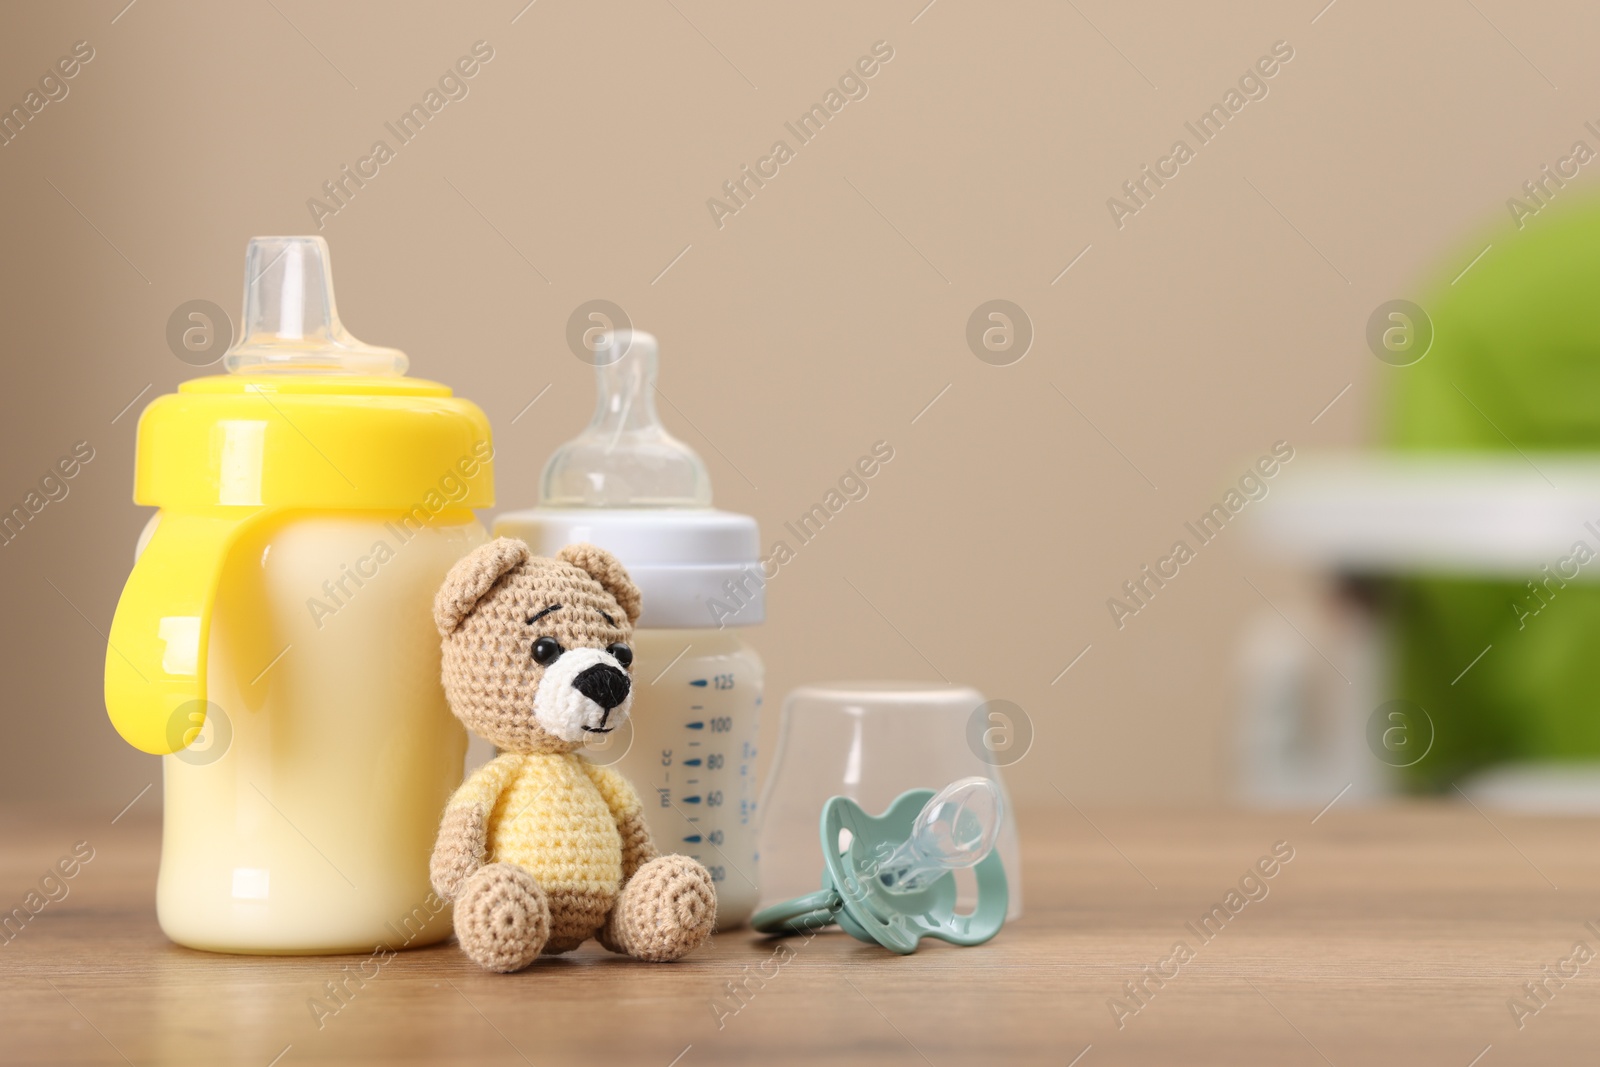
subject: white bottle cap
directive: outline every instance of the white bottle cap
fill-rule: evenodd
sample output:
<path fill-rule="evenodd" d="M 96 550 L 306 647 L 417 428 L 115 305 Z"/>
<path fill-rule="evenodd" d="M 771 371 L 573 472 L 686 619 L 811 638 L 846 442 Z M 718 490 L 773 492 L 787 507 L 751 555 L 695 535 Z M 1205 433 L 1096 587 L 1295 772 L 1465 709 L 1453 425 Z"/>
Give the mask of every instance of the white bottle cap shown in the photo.
<path fill-rule="evenodd" d="M 494 521 L 494 536 L 516 537 L 528 543 L 536 555 L 551 556 L 570 543 L 589 542 L 609 551 L 623 563 L 642 593 L 642 614 L 637 626 L 644 628 L 713 628 L 756 625 L 764 621 L 764 580 L 761 573 L 758 525 L 753 517 L 709 508 L 534 508 L 502 514 Z"/>

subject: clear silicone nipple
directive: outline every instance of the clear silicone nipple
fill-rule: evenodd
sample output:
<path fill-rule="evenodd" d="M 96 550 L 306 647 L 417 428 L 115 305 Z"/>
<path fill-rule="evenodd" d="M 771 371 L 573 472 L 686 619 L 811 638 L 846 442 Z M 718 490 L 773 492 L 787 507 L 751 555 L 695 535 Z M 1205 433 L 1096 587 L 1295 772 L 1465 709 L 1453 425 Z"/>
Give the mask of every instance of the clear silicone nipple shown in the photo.
<path fill-rule="evenodd" d="M 924 888 L 948 871 L 975 866 L 992 851 L 1003 822 L 1003 799 L 993 780 L 976 776 L 957 780 L 938 792 L 921 810 L 913 824 L 911 835 L 879 866 L 878 880 L 887 890 L 906 892 Z"/>
<path fill-rule="evenodd" d="M 578 436 L 558 448 L 544 467 L 541 483 L 541 505 L 548 507 L 709 507 L 712 499 L 710 477 L 703 461 L 691 447 L 671 436 L 660 423 L 654 402 L 659 350 L 653 334 L 627 329 L 606 332 L 595 350 L 597 402 L 591 422 Z"/>
<path fill-rule="evenodd" d="M 361 375 L 404 375 L 410 361 L 401 350 L 368 345 L 349 334 L 339 319 L 335 303 L 328 244 L 320 236 L 270 236 L 251 238 L 247 251 L 244 302 L 240 337 L 224 356 L 224 365 L 230 373 L 339 373 Z"/>

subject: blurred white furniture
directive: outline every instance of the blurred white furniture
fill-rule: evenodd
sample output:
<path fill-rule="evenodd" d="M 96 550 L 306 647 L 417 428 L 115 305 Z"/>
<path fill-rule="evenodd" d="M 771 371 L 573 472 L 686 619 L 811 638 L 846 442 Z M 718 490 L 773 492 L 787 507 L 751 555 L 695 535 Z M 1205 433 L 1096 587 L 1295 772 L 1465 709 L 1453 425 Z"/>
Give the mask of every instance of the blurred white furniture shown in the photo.
<path fill-rule="evenodd" d="M 1322 804 L 1347 785 L 1346 802 L 1379 797 L 1393 791 L 1392 771 L 1368 746 L 1368 719 L 1391 695 L 1386 686 L 1387 637 L 1385 623 L 1364 593 L 1378 579 L 1425 575 L 1524 580 L 1570 556 L 1579 540 L 1600 554 L 1600 457 L 1590 455 L 1366 453 L 1301 457 L 1285 469 L 1247 523 L 1253 545 L 1265 559 L 1318 573 L 1325 596 L 1313 611 L 1275 604 L 1245 636 L 1246 692 L 1240 739 L 1240 791 L 1245 800 L 1266 805 Z M 1477 802 L 1530 811 L 1600 811 L 1600 765 L 1497 766 L 1460 785 Z M 1600 579 L 1599 564 L 1579 569 L 1577 581 Z"/>
<path fill-rule="evenodd" d="M 1600 457 L 1499 455 L 1415 455 L 1399 453 L 1366 453 L 1342 456 L 1307 456 L 1286 468 L 1251 524 L 1259 545 L 1284 559 L 1335 573 L 1378 575 L 1450 574 L 1500 578 L 1527 576 L 1569 554 L 1575 540 L 1600 541 Z"/>

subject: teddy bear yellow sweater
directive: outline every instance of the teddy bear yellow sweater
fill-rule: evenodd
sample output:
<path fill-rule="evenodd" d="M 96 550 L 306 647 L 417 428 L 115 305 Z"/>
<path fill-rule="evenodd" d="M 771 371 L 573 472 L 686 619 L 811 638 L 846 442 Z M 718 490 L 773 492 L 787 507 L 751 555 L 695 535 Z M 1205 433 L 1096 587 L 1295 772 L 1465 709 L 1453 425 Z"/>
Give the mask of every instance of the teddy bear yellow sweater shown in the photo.
<path fill-rule="evenodd" d="M 614 897 L 622 885 L 622 845 L 617 823 L 642 811 L 633 787 L 618 773 L 575 754 L 505 754 L 478 768 L 458 790 L 450 804 L 490 809 L 487 862 L 513 863 L 530 871 L 547 891 L 578 890 Z"/>

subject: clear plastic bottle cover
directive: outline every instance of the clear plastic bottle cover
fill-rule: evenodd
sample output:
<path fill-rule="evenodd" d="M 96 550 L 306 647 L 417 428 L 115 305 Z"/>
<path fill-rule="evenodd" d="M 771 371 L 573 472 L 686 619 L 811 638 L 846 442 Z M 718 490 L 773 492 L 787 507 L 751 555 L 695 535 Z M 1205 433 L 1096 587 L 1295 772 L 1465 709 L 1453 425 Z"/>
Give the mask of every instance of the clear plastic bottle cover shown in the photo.
<path fill-rule="evenodd" d="M 401 350 L 365 344 L 347 332 L 338 315 L 333 288 L 329 246 L 321 236 L 267 236 L 251 238 L 247 249 L 244 304 L 239 338 L 224 356 L 224 366 L 230 373 L 253 374 L 272 372 L 327 373 L 380 376 L 405 374 L 410 361 Z"/>
<path fill-rule="evenodd" d="M 1022 917 L 1022 868 L 1016 825 L 1000 771 L 966 743 L 970 717 L 985 703 L 983 693 L 968 687 L 916 682 L 856 681 L 805 685 L 790 692 L 783 703 L 777 749 L 760 798 L 761 906 L 766 907 L 814 891 L 824 862 L 817 835 L 818 815 L 831 797 L 842 794 L 873 814 L 886 810 L 902 793 L 977 776 L 993 784 L 998 830 L 994 847 L 1003 859 L 1010 898 L 1007 921 Z M 971 841 L 973 825 L 987 821 L 980 796 L 965 789 L 953 797 L 957 807 L 933 803 L 923 815 L 931 820 L 923 849 L 932 855 L 959 855 L 958 841 Z M 963 889 L 960 899 L 972 901 Z"/>
<path fill-rule="evenodd" d="M 545 466 L 541 483 L 541 506 L 553 508 L 708 508 L 712 499 L 710 476 L 703 461 L 691 447 L 671 436 L 660 423 L 655 404 L 659 349 L 653 334 L 625 328 L 604 333 L 596 350 L 597 403 L 589 426 L 554 452 Z"/>

